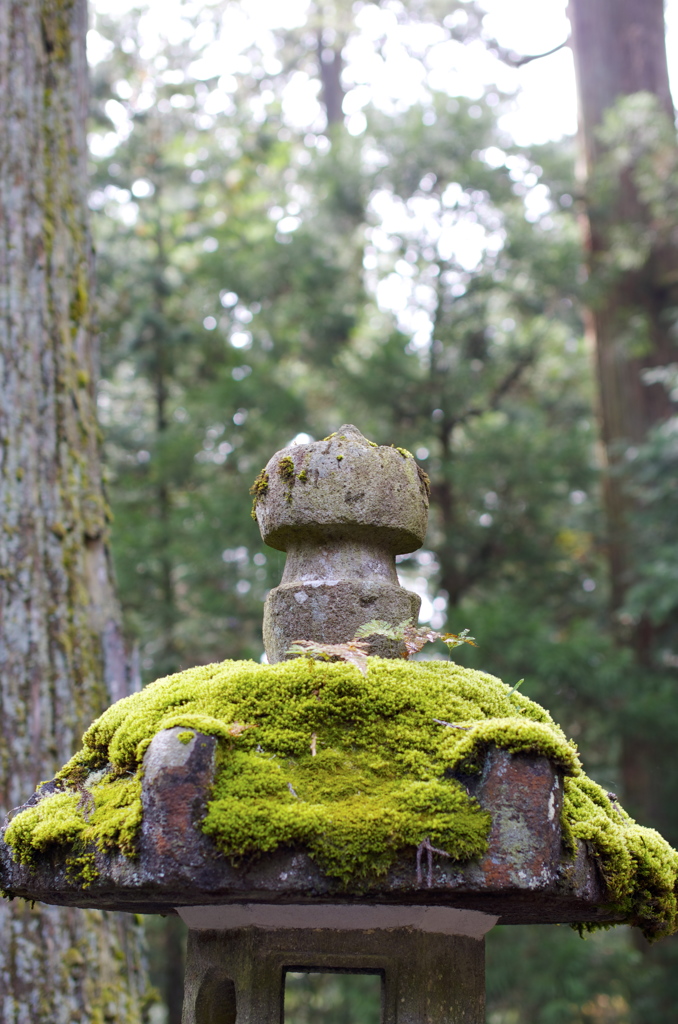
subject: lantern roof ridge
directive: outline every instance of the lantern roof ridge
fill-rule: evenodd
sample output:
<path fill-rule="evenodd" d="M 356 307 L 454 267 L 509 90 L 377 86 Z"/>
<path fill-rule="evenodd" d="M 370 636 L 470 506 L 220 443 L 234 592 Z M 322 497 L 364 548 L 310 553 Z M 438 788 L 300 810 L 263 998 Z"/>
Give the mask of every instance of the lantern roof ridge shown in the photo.
<path fill-rule="evenodd" d="M 164 912 L 183 884 L 182 903 L 219 903 L 254 893 L 255 899 L 308 900 L 314 892 L 349 903 L 367 893 L 386 903 L 424 900 L 432 904 L 486 909 L 506 920 L 565 920 L 588 925 L 632 919 L 653 936 L 673 929 L 676 913 L 670 909 L 678 866 L 678 855 L 651 830 L 640 829 L 606 793 L 583 773 L 575 747 L 544 709 L 496 678 L 446 661 L 414 662 L 370 657 L 366 676 L 351 664 L 321 662 L 303 656 L 274 666 L 244 661 L 202 666 L 162 679 L 111 708 L 86 732 L 82 749 L 9 824 L 4 839 L 21 865 L 12 868 L 17 895 L 45 874 L 44 855 L 61 864 L 61 893 L 51 893 L 57 902 L 108 901 L 105 905 Z M 192 778 L 203 806 L 193 822 L 180 815 L 192 883 L 174 857 L 163 866 L 169 891 L 150 893 L 148 874 L 157 868 L 164 827 L 159 820 L 158 793 L 171 777 Z M 271 881 L 272 865 L 286 865 L 293 850 L 298 866 Z M 527 800 L 530 824 L 516 827 Z M 265 881 L 253 881 L 251 858 Z M 146 859 L 146 871 L 131 869 Z"/>

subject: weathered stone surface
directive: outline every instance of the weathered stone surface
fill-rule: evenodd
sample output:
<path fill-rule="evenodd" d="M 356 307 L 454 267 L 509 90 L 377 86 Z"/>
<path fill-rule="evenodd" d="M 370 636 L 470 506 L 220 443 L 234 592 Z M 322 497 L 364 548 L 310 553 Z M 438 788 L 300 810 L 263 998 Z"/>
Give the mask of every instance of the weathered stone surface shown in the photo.
<path fill-rule="evenodd" d="M 516 887 L 538 890 L 547 886 L 557 878 L 560 860 L 561 834 L 560 819 L 563 801 L 563 779 L 546 758 L 513 755 L 493 749 L 487 757 L 484 770 L 478 785 L 477 795 L 483 805 L 492 811 L 492 825 L 488 852 L 469 876 L 488 889 L 500 891 Z"/>
<path fill-rule="evenodd" d="M 575 859 L 563 855 L 559 819 L 563 780 L 547 759 L 490 750 L 481 776 L 458 777 L 494 818 L 489 850 L 480 861 L 457 863 L 425 850 L 404 856 L 386 876 L 375 882 L 347 886 L 323 874 L 303 850 L 283 849 L 232 865 L 197 828 L 212 782 L 214 738 L 198 734 L 186 746 L 177 740 L 178 728 L 157 735 L 147 753 L 143 791 L 144 821 L 137 859 L 96 854 L 99 876 L 86 889 L 69 875 L 64 853 L 52 855 L 30 869 L 11 862 L 5 844 L 0 844 L 0 884 L 17 895 L 50 903 L 151 913 L 172 913 L 177 906 L 254 902 L 271 903 L 365 903 L 443 906 L 473 909 L 497 915 L 502 923 L 539 923 L 619 920 L 606 905 L 606 889 L 592 858 L 581 844 Z"/>
<path fill-rule="evenodd" d="M 428 511 L 427 490 L 414 459 L 391 447 L 372 445 L 353 425 L 344 425 L 327 440 L 294 446 L 279 451 L 269 461 L 265 470 L 268 477 L 268 490 L 257 502 L 256 514 L 264 542 L 273 547 L 286 552 L 290 543 L 301 538 L 322 541 L 333 538 L 364 540 L 371 544 L 378 544 L 395 554 L 410 552 L 421 546 L 426 534 Z"/>
<path fill-rule="evenodd" d="M 395 625 L 405 620 L 417 620 L 421 598 L 399 586 L 394 555 L 415 550 L 424 542 L 429 505 L 426 485 L 414 459 L 394 448 L 373 446 L 354 426 L 344 425 L 329 440 L 291 447 L 276 453 L 266 466 L 267 490 L 257 498 L 256 513 L 264 542 L 288 553 L 282 584 L 270 592 L 264 610 L 264 641 L 269 662 L 281 661 L 291 643 L 301 639 L 324 643 L 338 643 L 350 640 L 361 625 L 375 618 Z M 375 638 L 369 653 L 387 656 L 399 653 Z"/>
<path fill-rule="evenodd" d="M 232 931 L 190 931 L 189 936 L 184 1005 L 182 1024 L 235 1024 L 236 1014 L 239 1024 L 281 1024 L 286 970 L 371 972 L 382 976 L 382 1024 L 422 1024 L 433 1021 L 448 1024 L 483 1024 L 485 1017 L 484 974 L 484 941 L 463 936 L 428 934 L 407 929 L 378 929 L 342 931 L 323 929 L 275 929 L 245 928 Z"/>
<path fill-rule="evenodd" d="M 212 736 L 197 734 L 186 743 L 178 739 L 180 735 L 186 737 L 189 731 L 180 726 L 157 733 L 144 755 L 144 783 L 142 789 L 143 818 L 139 848 L 140 858 L 149 874 L 157 873 L 160 879 L 176 871 L 185 872 L 200 867 L 210 855 L 210 842 L 197 828 L 199 822 L 204 816 L 215 767 L 216 741 Z"/>
<path fill-rule="evenodd" d="M 461 935 L 480 940 L 497 924 L 497 917 L 474 910 L 420 905 L 391 905 L 368 903 L 333 904 L 317 902 L 305 904 L 231 903 L 177 907 L 177 912 L 189 928 L 196 930 L 212 930 L 231 931 L 238 928 L 299 929 L 343 931 L 358 931 L 368 929 L 390 930 L 397 928 L 444 935 Z"/>
<path fill-rule="evenodd" d="M 263 625 L 264 643 L 269 663 L 282 661 L 291 643 L 303 639 L 325 644 L 343 643 L 352 638 L 364 623 L 377 619 L 396 625 L 406 620 L 417 623 L 421 602 L 420 596 L 395 584 L 368 580 L 334 579 L 284 583 L 270 592 L 265 603 Z M 397 644 L 397 652 L 393 651 L 394 641 L 376 636 L 369 641 L 369 653 L 374 656 L 391 657 L 404 651 L 404 644 Z"/>

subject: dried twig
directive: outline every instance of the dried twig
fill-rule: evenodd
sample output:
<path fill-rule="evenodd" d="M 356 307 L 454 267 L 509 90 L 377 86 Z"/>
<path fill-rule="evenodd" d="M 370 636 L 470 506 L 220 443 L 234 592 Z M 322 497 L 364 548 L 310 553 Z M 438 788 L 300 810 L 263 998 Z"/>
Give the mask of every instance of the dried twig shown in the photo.
<path fill-rule="evenodd" d="M 293 642 L 286 652 L 287 654 L 304 655 L 309 658 L 329 661 L 336 660 L 342 660 L 353 664 L 364 676 L 367 672 L 367 661 L 369 646 L 364 641 L 354 640 L 341 644 L 322 644 L 312 641 L 299 639 Z"/>
<path fill-rule="evenodd" d="M 13 815 L 23 809 L 23 804 L 10 809 L 6 814 L 3 823 L 3 830 L 11 822 Z"/>
<path fill-rule="evenodd" d="M 502 47 L 494 40 L 490 48 L 502 62 L 514 68 L 519 68 L 531 62 L 545 58 L 559 51 L 570 44 L 569 38 L 543 53 L 530 55 L 522 55 L 512 50 Z"/>
<path fill-rule="evenodd" d="M 226 731 L 229 736 L 236 738 L 240 736 L 245 732 L 256 727 L 256 723 L 244 723 L 237 721 L 235 721 L 226 727 Z"/>
<path fill-rule="evenodd" d="M 84 784 L 80 782 L 72 783 L 73 787 L 80 793 L 80 798 L 77 804 L 77 809 L 82 809 L 83 815 L 86 819 L 90 813 L 94 811 L 96 806 L 94 798 L 91 792 L 85 788 Z"/>
<path fill-rule="evenodd" d="M 450 854 L 432 846 L 428 836 L 417 847 L 416 861 L 417 883 L 420 887 L 423 883 L 422 866 L 422 859 L 424 852 L 427 854 L 427 887 L 430 888 L 433 882 L 433 854 L 437 854 L 446 858 L 450 859 Z"/>
<path fill-rule="evenodd" d="M 464 726 L 433 718 L 432 720 L 437 724 L 447 727 L 460 730 L 468 731 L 472 729 L 472 726 Z"/>

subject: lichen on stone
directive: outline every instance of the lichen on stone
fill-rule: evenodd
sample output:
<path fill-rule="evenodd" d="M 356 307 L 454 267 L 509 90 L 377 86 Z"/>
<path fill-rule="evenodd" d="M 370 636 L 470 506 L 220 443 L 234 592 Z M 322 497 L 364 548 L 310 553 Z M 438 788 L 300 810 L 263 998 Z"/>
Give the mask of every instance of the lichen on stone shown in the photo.
<path fill-rule="evenodd" d="M 419 464 L 416 464 L 417 472 L 420 479 L 425 489 L 427 497 L 430 498 L 431 494 L 431 486 L 430 479 L 428 475 Z"/>
<path fill-rule="evenodd" d="M 4 836 L 18 860 L 28 864 L 53 847 L 65 847 L 86 876 L 88 850 L 118 851 L 133 858 L 141 820 L 141 783 L 144 753 L 158 731 L 176 727 L 217 737 L 217 773 L 201 828 L 233 863 L 283 847 L 303 848 L 328 875 L 353 884 L 385 874 L 400 856 L 426 839 L 459 863 L 481 856 L 487 848 L 491 818 L 453 775 L 480 771 L 489 747 L 546 757 L 565 774 L 563 833 L 571 852 L 580 839 L 598 859 L 614 907 L 653 938 L 675 931 L 678 855 L 656 832 L 640 827 L 582 771 L 576 748 L 542 707 L 494 677 L 447 662 L 409 662 L 370 657 L 365 677 L 352 665 L 299 658 L 271 666 L 248 662 L 227 662 L 194 668 L 158 681 L 112 706 L 86 731 L 82 748 L 56 776 L 57 790 L 21 812 L 10 823 Z"/>

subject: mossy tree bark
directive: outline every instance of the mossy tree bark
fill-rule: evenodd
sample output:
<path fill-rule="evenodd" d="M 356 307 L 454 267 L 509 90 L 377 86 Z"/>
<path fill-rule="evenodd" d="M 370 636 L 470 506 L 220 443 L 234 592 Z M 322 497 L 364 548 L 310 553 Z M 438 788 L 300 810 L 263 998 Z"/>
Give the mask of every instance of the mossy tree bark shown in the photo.
<path fill-rule="evenodd" d="M 87 74 L 85 54 L 86 0 L 4 0 L 0 5 L 0 386 L 0 614 L 2 641 L 0 648 L 0 804 L 5 812 L 27 799 L 39 781 L 49 777 L 71 755 L 84 728 L 104 707 L 128 691 L 126 661 L 106 542 L 107 514 L 102 488 L 94 397 L 95 362 L 91 309 L 91 248 L 86 219 L 86 150 Z M 127 916 L 23 905 L 0 902 L 0 1018 L 4 1024 L 57 1024 L 112 1021 L 133 1024 L 141 1020 L 145 983 L 138 926 Z"/>
<path fill-rule="evenodd" d="M 629 448 L 644 443 L 650 431 L 672 413 L 666 389 L 658 383 L 648 387 L 642 379 L 645 369 L 675 362 L 677 349 L 672 334 L 678 297 L 678 263 L 674 249 L 653 244 L 642 264 L 625 269 L 615 263 L 615 229 L 628 224 L 652 233 L 652 213 L 644 207 L 636 189 L 633 166 L 600 196 L 600 174 L 608 152 L 599 132 L 608 112 L 624 97 L 643 92 L 651 94 L 672 125 L 674 115 L 668 79 L 663 0 L 570 0 L 569 10 L 579 94 L 580 128 L 585 167 L 588 258 L 592 299 L 588 320 L 595 347 L 601 433 L 608 466 L 604 480 L 612 611 L 619 642 L 633 650 L 635 661 L 648 680 L 655 663 L 657 641 L 663 626 L 643 618 L 637 623 L 619 614 L 634 578 L 633 540 L 629 519 L 633 510 L 623 472 Z M 662 808 L 662 762 L 655 737 L 630 734 L 623 743 L 622 772 L 630 812 L 676 835 Z M 642 324 L 642 338 L 632 338 L 631 324 Z"/>
<path fill-rule="evenodd" d="M 598 202 L 587 187 L 588 250 L 596 297 L 589 314 L 596 347 L 602 435 L 610 467 L 623 458 L 625 446 L 642 442 L 651 428 L 671 413 L 667 392 L 660 384 L 645 386 L 641 376 L 645 368 L 670 363 L 676 356 L 670 313 L 678 295 L 670 271 L 678 268 L 667 266 L 667 253 L 652 251 L 642 267 L 609 273 L 610 257 L 614 244 L 614 228 L 620 224 L 649 222 L 650 212 L 643 209 L 630 174 L 615 191 L 606 193 L 607 202 Z M 599 133 L 607 112 L 623 97 L 644 91 L 656 97 L 662 110 L 673 120 L 665 44 L 663 0 L 569 0 L 580 103 L 580 124 L 588 186 L 593 182 L 606 150 Z M 620 474 L 610 474 L 607 481 L 607 504 L 609 527 L 609 547 L 614 607 L 620 607 L 632 576 L 625 525 L 623 483 Z M 640 314 L 646 326 L 644 352 L 627 342 L 629 319 Z"/>

